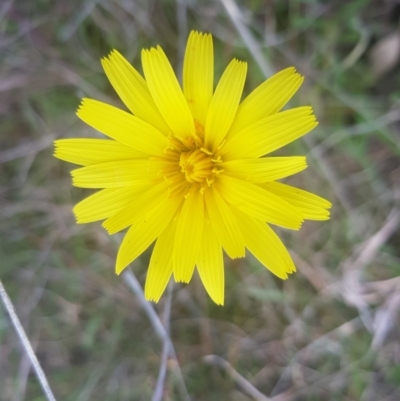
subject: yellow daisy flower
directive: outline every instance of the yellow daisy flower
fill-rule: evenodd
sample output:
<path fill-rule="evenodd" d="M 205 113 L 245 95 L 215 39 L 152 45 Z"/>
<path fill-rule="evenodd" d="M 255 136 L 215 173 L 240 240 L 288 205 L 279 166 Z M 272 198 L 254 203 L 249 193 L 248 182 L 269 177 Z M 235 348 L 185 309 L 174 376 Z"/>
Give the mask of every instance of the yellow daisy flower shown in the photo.
<path fill-rule="evenodd" d="M 303 78 L 292 67 L 271 76 L 240 103 L 248 64 L 235 59 L 230 62 L 214 90 L 213 44 L 211 35 L 191 31 L 187 44 L 183 69 L 183 89 L 179 84 L 171 66 L 161 47 L 141 51 L 144 77 L 116 50 L 101 61 L 107 77 L 130 113 L 93 99 L 83 99 L 77 114 L 83 121 L 112 139 L 62 139 L 55 142 L 55 157 L 83 166 L 72 171 L 73 183 L 76 187 L 103 189 L 76 204 L 74 211 L 78 224 L 104 220 L 103 225 L 110 235 L 129 228 L 121 244 L 116 261 L 116 274 L 120 273 L 155 241 L 145 285 L 145 297 L 158 302 L 172 274 L 177 282 L 189 283 L 196 266 L 206 290 L 215 303 L 224 304 L 224 272 L 223 249 L 230 258 L 244 257 L 246 248 L 271 272 L 283 279 L 296 270 L 287 250 L 269 224 L 298 230 L 305 219 L 324 220 L 329 218 L 329 202 L 313 194 L 276 181 L 306 169 L 306 157 L 263 157 L 307 133 L 318 124 L 310 106 L 280 111 L 301 85 Z"/>

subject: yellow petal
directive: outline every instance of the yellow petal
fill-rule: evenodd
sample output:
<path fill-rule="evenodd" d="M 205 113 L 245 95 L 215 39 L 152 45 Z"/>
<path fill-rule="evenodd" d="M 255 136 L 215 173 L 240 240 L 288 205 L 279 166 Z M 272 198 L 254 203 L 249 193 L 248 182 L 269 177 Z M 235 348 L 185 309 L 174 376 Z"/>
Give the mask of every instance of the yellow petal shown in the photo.
<path fill-rule="evenodd" d="M 262 187 L 298 208 L 303 214 L 305 219 L 314 220 L 327 220 L 330 218 L 330 214 L 328 210 L 333 205 L 328 201 L 314 194 L 286 184 L 275 182 L 270 182 L 262 185 Z"/>
<path fill-rule="evenodd" d="M 258 121 L 245 128 L 225 143 L 220 153 L 222 158 L 225 160 L 258 157 L 262 156 L 282 147 L 304 135 L 314 128 L 318 124 L 315 117 L 312 113 L 312 107 L 299 107 L 293 109 L 281 112 Z"/>
<path fill-rule="evenodd" d="M 149 50 L 142 50 L 142 63 L 145 77 L 151 94 L 161 114 L 175 135 L 181 138 L 195 135 L 195 129 L 192 115 L 186 100 L 181 89 L 174 72 L 167 58 L 162 49 L 158 45 L 157 49 L 153 48 Z"/>
<path fill-rule="evenodd" d="M 101 60 L 105 72 L 109 80 L 121 99 L 132 113 L 141 119 L 152 125 L 162 132 L 168 135 L 169 128 L 159 111 L 151 95 L 146 82 L 136 69 L 117 51 L 113 50 L 109 55 Z"/>
<path fill-rule="evenodd" d="M 188 283 L 192 277 L 199 250 L 203 227 L 204 219 L 204 197 L 196 187 L 188 195 L 184 201 L 181 211 L 178 218 L 177 225 L 174 248 L 173 261 L 173 269 L 175 281 L 180 282 Z"/>
<path fill-rule="evenodd" d="M 222 163 L 221 167 L 224 171 L 224 173 L 244 180 L 253 183 L 261 183 L 280 179 L 297 173 L 305 169 L 307 166 L 305 157 L 294 156 L 292 157 L 272 157 L 253 159 L 244 159 L 234 160 Z"/>
<path fill-rule="evenodd" d="M 282 107 L 286 104 L 298 89 L 302 83 L 304 79 L 301 75 L 297 73 L 294 67 L 290 67 L 277 73 L 257 87 L 240 105 L 234 120 L 228 134 L 228 138 L 232 137 L 248 126 L 259 120 L 276 113 L 280 111 Z"/>
<path fill-rule="evenodd" d="M 126 146 L 119 142 L 113 140 L 93 139 L 62 139 L 54 141 L 55 147 L 55 151 L 54 156 L 62 160 L 72 163 L 85 166 L 110 161 L 142 158 L 149 157 L 144 153 L 136 150 L 131 147 Z"/>
<path fill-rule="evenodd" d="M 163 152 L 167 145 L 167 138 L 157 129 L 139 118 L 132 115 L 124 111 L 104 103 L 90 99 L 82 99 L 82 103 L 77 112 L 78 117 L 81 118 L 84 122 L 106 135 L 126 145 L 144 153 L 154 155 L 163 155 Z"/>
<path fill-rule="evenodd" d="M 189 36 L 186 49 L 183 68 L 183 91 L 195 121 L 196 130 L 203 134 L 207 113 L 213 92 L 214 65 L 213 54 L 213 47 L 212 36 L 209 34 L 204 34 L 192 31 Z"/>
<path fill-rule="evenodd" d="M 131 226 L 123 240 L 117 256 L 116 267 L 116 274 L 120 274 L 124 269 L 129 264 L 147 249 L 164 230 L 171 221 L 182 199 L 178 197 L 169 198 L 160 203 L 159 207 L 145 216 L 139 221 L 137 221 L 135 225 Z"/>
<path fill-rule="evenodd" d="M 286 248 L 272 229 L 266 224 L 252 217 L 240 212 L 236 215 L 239 226 L 242 232 L 246 248 L 267 268 L 274 274 L 282 279 L 286 279 L 288 274 L 297 270 Z"/>
<path fill-rule="evenodd" d="M 242 236 L 234 215 L 229 207 L 213 185 L 212 187 L 207 189 L 204 193 L 207 211 L 212 226 L 219 241 L 226 252 L 232 259 L 242 257 L 245 255 L 245 250 Z"/>
<path fill-rule="evenodd" d="M 128 160 L 107 162 L 84 167 L 71 171 L 74 186 L 86 188 L 111 188 L 149 184 L 155 181 L 158 177 L 158 169 L 149 169 L 152 165 L 148 160 L 138 159 L 136 160 Z"/>
<path fill-rule="evenodd" d="M 276 195 L 254 184 L 232 177 L 221 175 L 216 183 L 214 184 L 226 202 L 240 210 L 260 220 L 291 229 L 298 230 L 303 222 L 303 215 L 297 208 Z"/>
<path fill-rule="evenodd" d="M 218 84 L 210 104 L 206 120 L 205 129 L 205 146 L 215 151 L 226 135 L 231 125 L 236 113 L 242 95 L 247 69 L 247 63 L 233 59 L 224 72 Z"/>
<path fill-rule="evenodd" d="M 199 254 L 197 260 L 197 266 L 200 277 L 208 293 L 213 301 L 218 305 L 224 305 L 224 268 L 222 247 L 213 229 L 210 221 L 208 220 L 204 225 Z"/>
<path fill-rule="evenodd" d="M 153 186 L 142 187 L 140 192 L 137 191 L 128 204 L 104 222 L 103 227 L 107 230 L 110 235 L 118 232 L 133 224 L 138 220 L 152 211 L 157 208 L 158 204 L 168 197 L 168 182 L 163 181 Z"/>
<path fill-rule="evenodd" d="M 124 188 L 109 188 L 99 191 L 83 200 L 76 205 L 73 210 L 78 224 L 87 223 L 105 219 L 113 215 L 126 206 L 140 189 L 142 187 L 126 187 Z"/>
<path fill-rule="evenodd" d="M 148 270 L 145 285 L 145 298 L 150 301 L 158 302 L 168 283 L 172 273 L 173 267 L 173 251 L 176 228 L 176 220 L 174 219 L 161 234 L 158 238 L 155 245 L 151 256 Z"/>

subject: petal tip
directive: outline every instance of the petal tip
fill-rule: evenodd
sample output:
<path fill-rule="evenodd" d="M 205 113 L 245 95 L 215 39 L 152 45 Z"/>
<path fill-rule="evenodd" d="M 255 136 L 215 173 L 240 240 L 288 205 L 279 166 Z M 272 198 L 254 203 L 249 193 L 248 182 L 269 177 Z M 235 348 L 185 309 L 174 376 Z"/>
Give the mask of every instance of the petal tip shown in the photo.
<path fill-rule="evenodd" d="M 75 220 L 77 224 L 84 224 L 84 222 L 80 217 L 78 211 L 76 210 L 76 206 L 72 209 L 73 215 L 74 213 Z"/>
<path fill-rule="evenodd" d="M 102 223 L 102 226 L 106 231 L 108 235 L 112 235 L 116 233 L 117 231 L 112 227 L 114 226 L 110 225 L 109 218 Z"/>
<path fill-rule="evenodd" d="M 141 55 L 142 59 L 145 59 L 146 60 L 150 52 L 150 49 L 143 48 L 141 51 Z"/>
<path fill-rule="evenodd" d="M 121 53 L 116 50 L 117 49 L 112 49 L 109 54 L 109 58 L 112 59 L 110 58 L 122 57 Z"/>
<path fill-rule="evenodd" d="M 76 115 L 79 117 L 81 117 L 84 107 L 89 103 L 90 99 L 88 98 L 83 98 L 81 99 L 76 111 Z"/>
<path fill-rule="evenodd" d="M 162 294 L 157 294 L 157 291 L 152 291 L 149 287 L 145 285 L 144 296 L 145 294 L 145 299 L 149 302 L 151 302 L 158 303 L 160 299 Z"/>
<path fill-rule="evenodd" d="M 128 265 L 130 263 L 125 263 L 121 262 L 120 257 L 119 259 L 117 255 L 117 259 L 115 269 L 115 274 L 119 276 Z"/>
<path fill-rule="evenodd" d="M 106 64 L 110 63 L 110 62 L 109 58 L 111 57 L 111 53 L 110 53 L 106 55 L 101 58 L 100 61 L 104 69 Z"/>
<path fill-rule="evenodd" d="M 59 141 L 62 141 L 60 140 L 55 140 L 53 143 L 53 156 L 58 158 L 60 151 L 60 145 Z"/>

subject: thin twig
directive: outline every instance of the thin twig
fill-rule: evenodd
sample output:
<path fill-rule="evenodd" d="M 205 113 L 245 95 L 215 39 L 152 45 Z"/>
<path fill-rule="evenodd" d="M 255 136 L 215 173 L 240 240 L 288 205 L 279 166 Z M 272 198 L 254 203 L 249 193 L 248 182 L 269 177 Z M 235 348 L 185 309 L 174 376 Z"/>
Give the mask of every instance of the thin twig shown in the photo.
<path fill-rule="evenodd" d="M 203 358 L 205 362 L 216 365 L 224 369 L 237 384 L 240 387 L 250 396 L 257 401 L 270 401 L 271 399 L 262 393 L 258 390 L 246 379 L 241 375 L 224 359 L 216 355 L 208 355 Z"/>
<path fill-rule="evenodd" d="M 172 342 L 169 335 L 161 321 L 159 317 L 152 306 L 145 298 L 143 291 L 140 285 L 135 276 L 131 270 L 126 269 L 122 274 L 123 278 L 132 291 L 136 294 L 141 305 L 148 317 L 157 335 L 164 345 L 164 343 L 169 344 L 169 352 L 173 359 L 178 363 L 176 352 Z M 187 389 L 180 369 L 177 369 L 179 389 L 184 400 L 191 400 Z"/>
<path fill-rule="evenodd" d="M 23 347 L 32 365 L 45 395 L 48 401 L 56 401 L 56 400 L 50 387 L 44 372 L 41 367 L 23 327 L 17 315 L 14 307 L 0 279 L 0 295 L 3 303 L 8 313 L 12 323 L 21 341 Z"/>
<path fill-rule="evenodd" d="M 170 352 L 170 345 L 168 341 L 164 341 L 163 344 L 161 359 L 159 374 L 156 385 L 155 390 L 153 394 L 152 401 L 160 401 L 162 400 L 164 385 L 166 374 L 167 368 L 168 356 Z M 169 334 L 169 324 L 171 308 L 172 300 L 173 287 L 173 283 L 171 280 L 168 287 L 168 294 L 167 292 L 166 302 L 164 310 L 164 326 L 167 333 Z"/>
<path fill-rule="evenodd" d="M 233 0 L 220 0 L 227 12 L 230 18 L 242 39 L 248 48 L 253 57 L 256 61 L 264 75 L 267 76 L 271 76 L 274 71 L 272 67 L 265 59 L 256 40 L 254 40 L 249 30 L 243 22 L 241 16 L 240 10 L 237 5 Z"/>

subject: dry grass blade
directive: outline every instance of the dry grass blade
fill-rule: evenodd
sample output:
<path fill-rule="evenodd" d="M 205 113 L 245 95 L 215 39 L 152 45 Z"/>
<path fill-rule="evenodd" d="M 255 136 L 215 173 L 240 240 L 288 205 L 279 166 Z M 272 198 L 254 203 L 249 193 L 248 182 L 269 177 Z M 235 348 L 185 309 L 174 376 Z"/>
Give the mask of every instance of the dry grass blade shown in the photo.
<path fill-rule="evenodd" d="M 29 340 L 21 323 L 17 315 L 14 307 L 0 279 L 0 296 L 4 306 L 9 316 L 23 348 L 27 355 L 43 390 L 45 396 L 48 401 L 56 401 L 45 374 L 38 360 Z"/>
<path fill-rule="evenodd" d="M 141 305 L 146 313 L 155 331 L 162 342 L 168 350 L 169 354 L 175 359 L 177 368 L 176 371 L 178 378 L 179 387 L 181 394 L 182 400 L 191 400 L 188 392 L 178 363 L 176 354 L 175 349 L 167 330 L 162 323 L 151 304 L 145 299 L 143 291 L 139 283 L 133 273 L 129 270 L 125 270 L 122 274 L 123 278 L 127 284 L 137 296 Z"/>
<path fill-rule="evenodd" d="M 152 399 L 152 401 L 161 401 L 163 397 L 163 393 L 164 385 L 167 369 L 168 356 L 171 354 L 169 341 L 164 341 L 163 344 L 161 358 L 159 374 L 156 384 Z M 169 322 L 171 311 L 172 298 L 173 290 L 173 283 L 171 280 L 168 287 L 164 310 L 164 327 L 167 333 L 169 332 Z"/>

